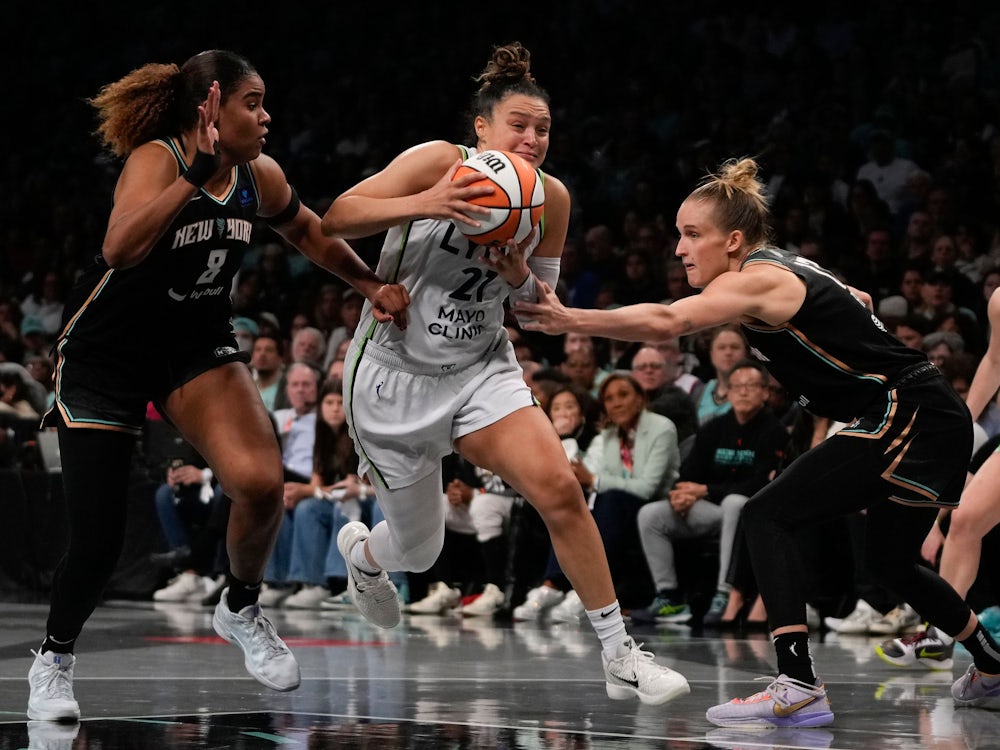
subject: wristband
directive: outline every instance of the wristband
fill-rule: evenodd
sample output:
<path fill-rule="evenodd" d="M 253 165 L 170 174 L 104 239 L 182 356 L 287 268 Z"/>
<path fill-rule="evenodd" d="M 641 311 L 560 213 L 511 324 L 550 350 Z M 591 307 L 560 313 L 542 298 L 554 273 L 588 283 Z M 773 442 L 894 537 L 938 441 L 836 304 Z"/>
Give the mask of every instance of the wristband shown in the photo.
<path fill-rule="evenodd" d="M 321 486 L 316 486 L 314 490 L 313 497 L 318 500 L 322 500 L 325 499 L 325 494 Z"/>
<path fill-rule="evenodd" d="M 196 187 L 201 188 L 214 175 L 218 168 L 219 164 L 219 160 L 217 154 L 210 154 L 197 150 L 191 165 L 187 169 L 182 176 L 186 180 Z"/>
<path fill-rule="evenodd" d="M 534 274 L 529 270 L 526 278 L 519 286 L 514 287 L 507 283 L 510 288 L 509 297 L 512 301 L 523 301 L 533 303 L 537 302 L 538 297 Z"/>

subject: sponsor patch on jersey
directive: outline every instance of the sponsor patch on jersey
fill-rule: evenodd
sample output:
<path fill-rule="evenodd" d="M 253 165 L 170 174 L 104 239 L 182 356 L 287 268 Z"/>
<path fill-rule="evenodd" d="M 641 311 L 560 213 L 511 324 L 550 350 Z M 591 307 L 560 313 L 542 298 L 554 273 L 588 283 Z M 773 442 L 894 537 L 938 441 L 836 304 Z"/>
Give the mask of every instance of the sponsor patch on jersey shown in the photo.
<path fill-rule="evenodd" d="M 214 349 L 214 354 L 217 358 L 221 358 L 232 355 L 238 352 L 235 347 L 227 346 L 222 347 L 218 347 Z"/>
<path fill-rule="evenodd" d="M 241 188 L 239 191 L 238 199 L 241 206 L 244 207 L 250 205 L 253 201 L 253 197 L 250 190 L 246 188 Z"/>

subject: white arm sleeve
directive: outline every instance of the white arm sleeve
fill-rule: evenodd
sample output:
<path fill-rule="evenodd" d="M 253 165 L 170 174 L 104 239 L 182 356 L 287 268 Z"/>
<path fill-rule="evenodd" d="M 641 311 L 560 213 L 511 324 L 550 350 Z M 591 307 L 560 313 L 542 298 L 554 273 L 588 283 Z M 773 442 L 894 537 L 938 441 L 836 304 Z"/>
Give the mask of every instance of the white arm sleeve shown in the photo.
<path fill-rule="evenodd" d="M 528 302 L 536 302 L 538 298 L 536 282 L 536 277 L 555 289 L 559 278 L 561 262 L 559 257 L 540 257 L 530 256 L 527 261 L 530 273 L 523 284 L 516 288 L 512 287 L 509 296 L 511 303 L 521 300 Z M 525 323 L 521 319 L 517 318 L 519 324 Z"/>

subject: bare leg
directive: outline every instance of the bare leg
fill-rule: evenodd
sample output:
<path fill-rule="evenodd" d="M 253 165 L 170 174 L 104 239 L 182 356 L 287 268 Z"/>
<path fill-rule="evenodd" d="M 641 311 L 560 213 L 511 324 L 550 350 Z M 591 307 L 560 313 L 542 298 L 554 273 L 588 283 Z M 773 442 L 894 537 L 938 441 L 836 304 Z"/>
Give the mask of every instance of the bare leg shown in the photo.
<path fill-rule="evenodd" d="M 1000 520 L 1000 463 L 1000 454 L 992 453 L 965 487 L 959 506 L 952 511 L 948 533 L 945 540 L 939 568 L 940 575 L 953 586 L 964 599 L 978 574 L 981 554 L 982 539 Z"/>
<path fill-rule="evenodd" d="M 564 450 L 549 420 L 541 409 L 529 407 L 515 412 L 496 423 L 456 441 L 456 449 L 472 463 L 500 475 L 538 510 L 547 528 L 560 566 L 588 610 L 598 609 L 615 601 L 616 597 L 601 537 L 584 499 L 582 490 L 570 467 Z M 497 450 L 497 446 L 514 446 L 507 451 Z"/>
<path fill-rule="evenodd" d="M 272 422 L 245 365 L 233 363 L 205 372 L 173 392 L 166 402 L 167 414 L 193 446 L 206 460 L 232 501 L 227 533 L 227 545 L 232 574 L 239 580 L 250 583 L 261 580 L 281 523 L 283 483 L 281 457 Z"/>

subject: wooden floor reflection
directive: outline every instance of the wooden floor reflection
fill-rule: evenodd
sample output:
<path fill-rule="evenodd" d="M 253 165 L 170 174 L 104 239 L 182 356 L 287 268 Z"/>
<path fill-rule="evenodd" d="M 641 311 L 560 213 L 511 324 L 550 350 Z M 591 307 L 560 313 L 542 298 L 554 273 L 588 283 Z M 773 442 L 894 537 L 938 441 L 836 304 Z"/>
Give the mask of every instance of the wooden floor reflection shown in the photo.
<path fill-rule="evenodd" d="M 112 602 L 98 609 L 78 643 L 75 689 L 84 716 L 80 724 L 67 726 L 26 721 L 27 673 L 47 612 L 43 604 L 4 603 L 0 638 L 0 749 L 245 748 L 482 748 L 513 750 L 627 748 L 631 749 L 776 748 L 985 750 L 1000 747 L 1000 712 L 953 708 L 949 687 L 971 659 L 959 649 L 953 675 L 896 669 L 878 660 L 872 649 L 877 640 L 859 637 L 816 636 L 814 648 L 816 664 L 830 692 L 836 722 L 827 728 L 749 733 L 714 728 L 703 718 L 707 706 L 763 688 L 755 679 L 773 672 L 770 641 L 765 634 L 730 635 L 679 628 L 631 628 L 638 640 L 689 679 L 692 694 L 659 707 L 609 700 L 605 695 L 597 640 L 589 626 L 496 623 L 461 617 L 409 616 L 394 631 L 379 630 L 352 613 L 274 611 L 271 618 L 300 661 L 304 681 L 297 691 L 281 695 L 263 688 L 245 674 L 240 652 L 213 635 L 210 610 L 191 605 Z"/>

